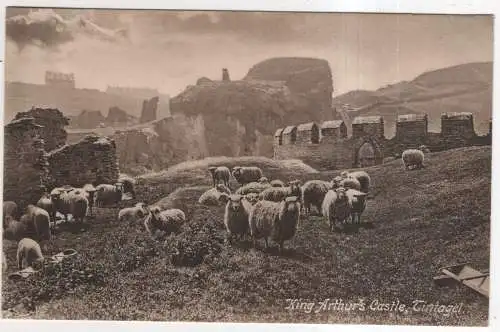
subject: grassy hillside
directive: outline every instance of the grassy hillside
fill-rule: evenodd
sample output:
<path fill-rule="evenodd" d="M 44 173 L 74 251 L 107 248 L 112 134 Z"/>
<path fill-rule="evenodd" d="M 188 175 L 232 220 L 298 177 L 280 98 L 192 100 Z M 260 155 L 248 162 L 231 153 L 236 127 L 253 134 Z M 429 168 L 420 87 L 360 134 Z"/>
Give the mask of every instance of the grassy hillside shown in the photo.
<path fill-rule="evenodd" d="M 395 122 L 397 115 L 411 113 L 427 113 L 429 117 L 429 131 L 440 132 L 440 117 L 442 112 L 470 112 L 474 113 L 475 129 L 478 134 L 483 135 L 487 133 L 489 128 L 489 121 L 492 115 L 492 62 L 488 63 L 472 63 L 459 65 L 423 73 L 411 81 L 405 81 L 383 87 L 375 91 L 368 91 L 364 90 L 354 91 L 338 96 L 333 100 L 333 104 L 349 104 L 355 108 L 360 108 L 359 111 L 350 112 L 351 119 L 355 116 L 384 115 L 386 136 L 390 139 L 395 133 Z"/>
<path fill-rule="evenodd" d="M 223 207 L 204 207 L 197 203 L 198 196 L 211 184 L 205 168 L 210 164 L 234 164 L 253 163 L 261 166 L 269 178 L 329 179 L 339 172 L 317 173 L 301 166 L 288 168 L 265 159 L 228 159 L 220 158 L 182 165 L 164 172 L 141 178 L 138 188 L 138 199 L 155 202 L 161 198 L 167 206 L 184 208 L 189 221 L 181 234 L 169 236 L 163 245 L 150 242 L 141 230 L 120 226 L 114 220 L 118 209 L 99 209 L 97 219 L 91 221 L 89 231 L 81 233 L 59 233 L 50 253 L 56 253 L 62 248 L 76 248 L 80 254 L 80 260 L 66 269 L 65 276 L 84 268 L 98 279 L 73 278 L 67 291 L 54 285 L 66 285 L 67 281 L 50 278 L 45 282 L 26 281 L 15 284 L 10 280 L 3 281 L 4 309 L 12 306 L 27 294 L 36 300 L 37 310 L 29 318 L 60 319 L 112 319 L 213 321 L 369 323 L 443 325 L 486 325 L 488 317 L 488 300 L 463 286 L 437 287 L 431 282 L 440 267 L 467 261 L 480 270 L 489 267 L 491 155 L 491 147 L 472 147 L 429 154 L 424 170 L 404 172 L 400 160 L 366 169 L 373 179 L 373 190 L 363 218 L 375 226 L 346 233 L 330 233 L 326 224 L 317 216 L 302 218 L 296 237 L 285 246 L 289 249 L 280 257 L 275 247 L 266 253 L 260 240 L 257 250 L 252 250 L 247 242 L 231 245 L 224 244 Z M 459 314 L 448 317 L 438 314 L 412 312 L 401 313 L 369 310 L 368 306 L 374 299 L 388 304 L 397 300 L 410 306 L 413 300 L 423 300 L 429 303 L 464 304 Z M 365 300 L 366 311 L 317 311 L 319 301 L 341 299 L 344 303 Z M 312 312 L 286 309 L 290 298 L 317 302 Z M 4 247 L 9 263 L 9 273 L 14 271 L 15 244 L 5 241 Z M 40 285 L 44 288 L 43 292 L 22 291 Z M 179 262 L 194 266 L 180 268 Z M 120 203 L 132 205 L 134 201 Z"/>

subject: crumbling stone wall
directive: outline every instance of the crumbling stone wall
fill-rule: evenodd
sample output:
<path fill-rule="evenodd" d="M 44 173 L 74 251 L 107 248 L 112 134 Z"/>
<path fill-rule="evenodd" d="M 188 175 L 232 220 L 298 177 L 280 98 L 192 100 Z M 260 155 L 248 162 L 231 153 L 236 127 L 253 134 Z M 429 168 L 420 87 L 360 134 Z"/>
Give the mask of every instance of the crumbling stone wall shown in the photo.
<path fill-rule="evenodd" d="M 39 132 L 41 137 L 45 143 L 45 151 L 49 151 L 61 147 L 66 143 L 67 133 L 64 127 L 69 125 L 69 119 L 63 115 L 63 113 L 57 109 L 47 108 L 32 108 L 30 111 L 20 112 L 15 116 L 15 120 L 22 118 L 29 117 L 33 118 L 36 123 L 42 126 Z"/>
<path fill-rule="evenodd" d="M 55 186 L 60 186 L 68 184 L 74 186 L 82 186 L 87 183 L 91 183 L 95 185 L 103 183 L 113 184 L 118 180 L 119 172 L 119 167 L 117 159 L 116 148 L 114 140 L 107 137 L 103 137 L 95 135 L 88 135 L 80 141 L 74 144 L 68 144 L 58 149 L 52 151 L 48 154 L 48 158 L 50 174 Z"/>
<path fill-rule="evenodd" d="M 33 204 L 37 202 L 43 192 L 43 186 L 48 186 L 48 165 L 45 151 L 44 140 L 40 138 L 39 131 L 43 129 L 40 125 L 36 124 L 33 117 L 23 117 L 8 124 L 4 127 L 5 148 L 4 153 L 4 201 L 14 200 L 22 210 L 29 204 Z"/>
<path fill-rule="evenodd" d="M 143 103 L 141 114 L 140 123 L 143 123 L 153 121 L 157 119 L 157 112 L 159 100 L 159 97 L 154 97 L 148 100 L 144 100 Z"/>

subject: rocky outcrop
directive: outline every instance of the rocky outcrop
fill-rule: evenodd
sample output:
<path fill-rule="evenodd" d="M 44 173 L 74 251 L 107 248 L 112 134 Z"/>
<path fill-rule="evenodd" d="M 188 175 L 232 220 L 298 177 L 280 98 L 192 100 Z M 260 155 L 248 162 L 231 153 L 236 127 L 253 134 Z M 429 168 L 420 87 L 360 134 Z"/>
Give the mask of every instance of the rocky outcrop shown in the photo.
<path fill-rule="evenodd" d="M 123 110 L 118 107 L 115 106 L 110 108 L 108 114 L 106 118 L 106 124 L 110 126 L 119 126 L 136 123 L 137 118 L 133 116 L 128 114 L 127 112 Z"/>
<path fill-rule="evenodd" d="M 33 118 L 35 123 L 42 126 L 39 131 L 40 136 L 44 141 L 44 147 L 46 151 L 49 151 L 59 147 L 65 144 L 67 137 L 67 131 L 63 128 L 69 124 L 69 119 L 63 115 L 63 113 L 57 109 L 47 108 L 33 108 L 29 111 L 16 113 L 15 120 L 18 120 L 22 118 Z"/>

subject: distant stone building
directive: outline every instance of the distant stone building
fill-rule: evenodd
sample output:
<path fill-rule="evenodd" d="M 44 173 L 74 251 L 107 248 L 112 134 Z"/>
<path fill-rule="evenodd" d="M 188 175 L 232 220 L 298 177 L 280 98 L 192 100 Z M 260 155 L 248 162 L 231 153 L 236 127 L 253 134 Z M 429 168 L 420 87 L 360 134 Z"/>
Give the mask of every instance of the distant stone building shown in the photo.
<path fill-rule="evenodd" d="M 325 142 L 329 141 L 333 142 L 342 139 L 346 139 L 348 135 L 347 132 L 347 126 L 343 120 L 334 120 L 330 121 L 326 121 L 322 123 L 321 128 L 321 142 Z"/>
<path fill-rule="evenodd" d="M 297 130 L 296 141 L 298 143 L 308 143 L 317 144 L 319 143 L 320 133 L 319 128 L 317 124 L 313 122 L 302 124 L 301 124 L 297 126 Z"/>
<path fill-rule="evenodd" d="M 403 115 L 399 115 L 397 118 L 396 127 L 396 137 L 398 141 L 411 143 L 412 141 L 417 145 L 423 143 L 427 137 L 428 133 L 428 119 L 427 114 L 407 114 Z"/>
<path fill-rule="evenodd" d="M 282 133 L 282 138 L 283 144 L 294 144 L 296 143 L 297 135 L 297 126 L 292 126 L 294 125 L 285 127 Z"/>
<path fill-rule="evenodd" d="M 159 97 L 156 96 L 148 100 L 144 100 L 143 103 L 141 114 L 140 123 L 143 123 L 153 121 L 157 119 L 157 113 L 159 101 Z"/>
<path fill-rule="evenodd" d="M 131 116 L 125 111 L 119 108 L 119 107 L 114 106 L 110 108 L 109 109 L 108 114 L 106 118 L 106 122 L 110 125 L 116 125 L 125 124 L 130 120 Z"/>
<path fill-rule="evenodd" d="M 34 117 L 23 117 L 7 124 L 4 128 L 4 178 L 4 188 L 3 197 L 4 201 L 10 200 L 15 201 L 22 210 L 29 204 L 36 204 L 44 190 L 44 186 L 48 186 L 48 165 L 46 157 L 43 139 L 40 138 L 40 131 L 43 127 L 35 122 Z"/>
<path fill-rule="evenodd" d="M 49 164 L 50 175 L 53 181 L 55 186 L 62 186 L 68 184 L 74 186 L 82 186 L 87 183 L 98 184 L 105 183 L 114 184 L 118 180 L 119 172 L 116 150 L 116 146 L 114 140 L 96 135 L 88 135 L 79 142 L 72 144 L 68 144 L 58 149 L 51 151 L 47 156 Z"/>
<path fill-rule="evenodd" d="M 45 142 L 44 146 L 46 151 L 52 150 L 64 145 L 67 139 L 67 133 L 64 127 L 69 125 L 69 119 L 63 115 L 63 113 L 57 109 L 45 108 L 33 108 L 29 111 L 16 113 L 15 120 L 26 117 L 33 118 L 36 123 L 42 126 L 39 132 L 41 137 Z"/>
<path fill-rule="evenodd" d="M 230 78 L 229 73 L 227 68 L 223 68 L 222 71 L 222 81 L 230 81 Z"/>
<path fill-rule="evenodd" d="M 74 73 L 65 73 L 49 71 L 45 71 L 45 85 L 60 88 L 74 89 L 75 87 L 75 78 Z"/>
<path fill-rule="evenodd" d="M 473 139 L 476 135 L 474 129 L 473 117 L 472 113 L 466 112 L 460 113 L 446 113 L 442 114 L 441 119 L 441 135 L 445 144 L 447 148 L 451 148 L 463 146 L 467 145 L 469 141 Z"/>
<path fill-rule="evenodd" d="M 282 145 L 283 143 L 283 134 L 284 128 L 277 129 L 274 135 L 274 145 Z"/>
<path fill-rule="evenodd" d="M 380 116 L 368 116 L 364 117 L 357 117 L 353 120 L 352 125 L 352 136 L 354 139 L 361 138 L 367 136 L 382 139 L 380 138 L 384 138 L 384 119 Z"/>

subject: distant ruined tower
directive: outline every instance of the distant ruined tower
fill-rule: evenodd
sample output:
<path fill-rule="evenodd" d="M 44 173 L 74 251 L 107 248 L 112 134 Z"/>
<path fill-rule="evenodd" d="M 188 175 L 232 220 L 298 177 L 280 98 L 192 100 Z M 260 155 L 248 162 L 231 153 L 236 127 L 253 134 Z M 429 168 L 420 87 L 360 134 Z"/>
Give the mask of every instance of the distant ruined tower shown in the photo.
<path fill-rule="evenodd" d="M 222 81 L 228 81 L 229 83 L 230 79 L 229 73 L 227 68 L 223 68 L 222 71 Z"/>
<path fill-rule="evenodd" d="M 159 99 L 158 95 L 148 100 L 144 100 L 143 103 L 140 121 L 140 123 L 143 123 L 153 121 L 157 119 L 157 112 L 159 100 Z"/>

